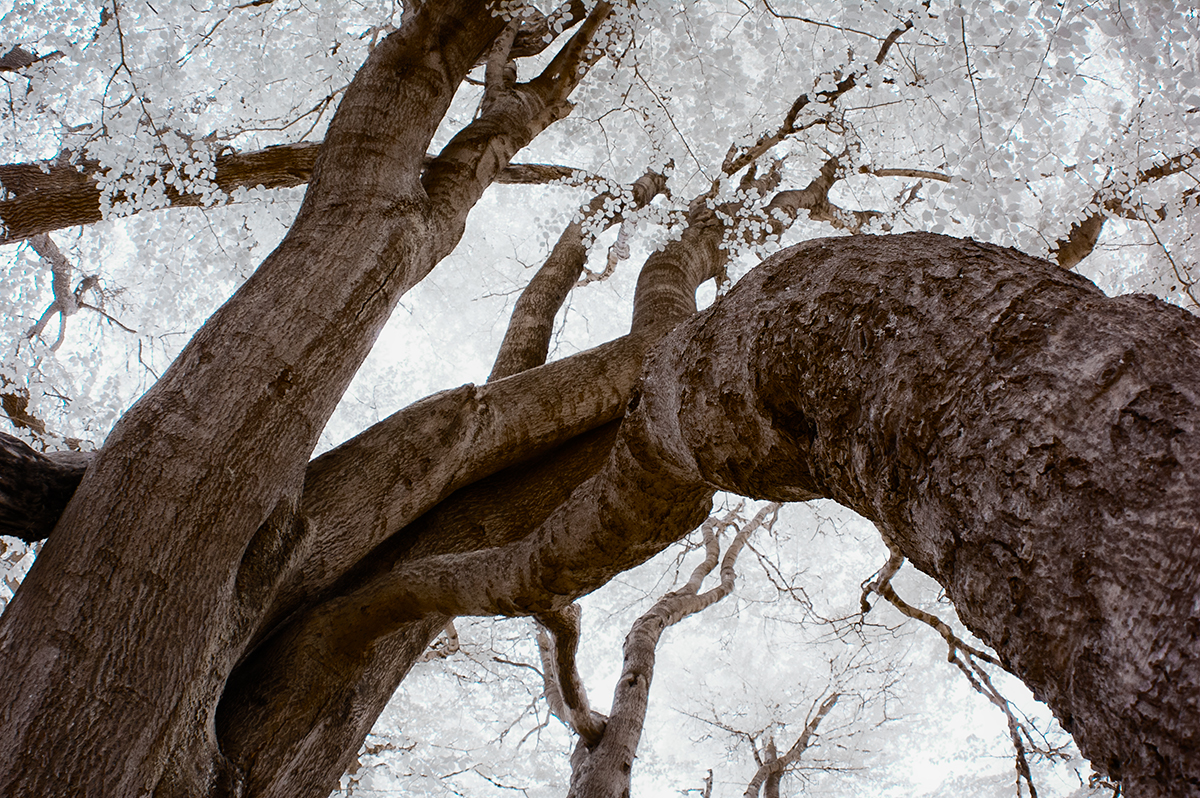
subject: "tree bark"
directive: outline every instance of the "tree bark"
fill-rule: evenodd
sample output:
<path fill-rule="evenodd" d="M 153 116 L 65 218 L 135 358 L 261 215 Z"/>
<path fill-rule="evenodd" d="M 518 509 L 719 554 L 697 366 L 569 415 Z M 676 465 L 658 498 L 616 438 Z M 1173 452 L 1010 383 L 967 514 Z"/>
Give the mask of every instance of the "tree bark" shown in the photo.
<path fill-rule="evenodd" d="M 713 487 L 780 501 L 828 495 L 874 520 L 890 544 L 944 585 L 966 623 L 1053 709 L 1095 764 L 1143 796 L 1197 793 L 1200 666 L 1195 660 L 1198 504 L 1200 321 L 1178 309 L 1145 297 L 1106 298 L 1080 277 L 1001 248 L 914 233 L 895 237 L 821 240 L 795 247 L 764 263 L 711 309 L 680 326 L 654 354 L 606 465 L 528 535 L 506 531 L 484 551 L 404 557 L 342 598 L 354 624 L 328 623 L 325 642 L 339 658 L 361 629 L 377 640 L 417 622 L 431 635 L 447 614 L 552 612 L 690 530 Z M 92 761 L 98 793 L 129 761 Z M 87 725 L 101 722 L 85 708 L 101 706 L 89 695 L 71 705 Z M 125 706 L 145 691 L 113 694 L 110 704 Z M 15 603 L 45 596 L 27 583 Z M 4 677 L 43 673 L 32 661 Z M 70 647 L 49 656 L 82 656 Z M 179 702 L 170 685 L 155 688 Z M 2 710 L 18 718 L 23 703 Z"/>
<path fill-rule="evenodd" d="M 829 239 L 794 247 L 767 261 L 708 311 L 678 327 L 654 353 L 607 464 L 530 536 L 506 547 L 403 564 L 346 598 L 344 623 L 384 627 L 434 611 L 458 614 L 550 613 L 691 529 L 712 487 L 777 501 L 829 496 L 874 521 L 889 544 L 944 585 L 964 621 L 1053 710 L 1095 765 L 1141 796 L 1197 794 L 1200 774 L 1195 736 L 1200 724 L 1200 663 L 1195 658 L 1200 554 L 1192 543 L 1200 520 L 1200 319 L 1148 297 L 1107 298 L 1085 279 L 1010 250 L 922 233 L 886 238 Z"/>
<path fill-rule="evenodd" d="M 88 472 L 18 594 L 0 620 L 0 679 L 12 700 L 0 707 L 0 792 L 17 795 L 78 793 L 91 795 L 206 794 L 221 786 L 236 791 L 239 778 L 217 749 L 212 721 L 224 683 L 271 595 L 254 571 L 280 566 L 295 556 L 296 511 L 308 459 L 320 430 L 401 294 L 423 277 L 452 242 L 435 238 L 455 229 L 437 214 L 420 182 L 423 154 L 459 82 L 503 26 L 477 2 L 426 5 L 375 50 L 350 87 L 332 123 L 302 209 L 288 237 L 238 292 L 201 330 L 159 382 L 122 418 Z M 43 743 L 61 734 L 63 717 L 73 718 L 72 754 L 47 761 Z M 396 114 L 396 108 L 425 108 L 425 114 Z M 296 286 L 322 285 L 323 291 L 295 291 Z"/>
<path fill-rule="evenodd" d="M 572 776 L 567 798 L 624 798 L 630 795 L 633 764 L 644 726 L 658 643 L 666 629 L 724 599 L 734 589 L 736 560 L 750 536 L 771 515 L 773 522 L 780 506 L 771 504 L 740 528 L 721 558 L 716 527 L 733 525 L 733 513 L 722 522 L 711 516 L 702 527 L 706 552 L 706 559 L 694 569 L 687 583 L 677 590 L 663 596 L 645 613 L 636 620 L 626 638 L 623 649 L 623 668 L 614 692 L 610 716 L 599 727 L 599 735 L 588 734 L 573 719 L 571 724 L 581 738 L 572 758 Z M 717 567 L 720 561 L 720 582 L 702 594 L 700 588 L 705 578 Z M 560 675 L 566 668 L 557 668 Z"/>
<path fill-rule="evenodd" d="M 1200 549 L 1194 546 L 1200 503 L 1200 319 L 1145 295 L 1107 299 L 1092 284 L 1049 264 L 997 247 L 921 234 L 814 241 L 780 253 L 750 274 L 722 302 L 676 330 L 651 360 L 638 409 L 626 420 L 652 430 L 682 484 L 700 481 L 749 496 L 785 500 L 810 493 L 832 498 L 874 520 L 887 542 L 946 588 L 964 622 L 1049 706 L 1094 764 L 1139 796 L 1200 795 L 1200 661 L 1194 656 L 1200 618 Z"/>
<path fill-rule="evenodd" d="M 26 542 L 33 542 L 45 538 L 58 520 L 80 481 L 92 457 L 91 453 L 65 452 L 41 454 L 16 438 L 0 432 L 0 534 L 19 538 Z"/>
<path fill-rule="evenodd" d="M 67 227 L 91 224 L 103 220 L 101 206 L 102 192 L 96 181 L 101 172 L 100 162 L 85 159 L 75 163 L 64 161 L 0 165 L 0 186 L 7 198 L 0 201 L 0 245 L 9 244 Z M 212 181 L 216 188 L 228 195 L 239 189 L 265 188 L 270 189 L 291 188 L 307 184 L 311 178 L 322 142 L 300 142 L 273 146 L 251 152 L 227 152 L 215 157 Z M 509 184 L 542 184 L 569 178 L 577 171 L 568 167 L 548 164 L 513 164 L 502 170 L 495 182 Z M 169 207 L 201 207 L 205 201 L 201 194 L 181 193 L 174 185 L 163 187 Z M 433 157 L 426 157 L 425 164 L 432 163 Z"/>

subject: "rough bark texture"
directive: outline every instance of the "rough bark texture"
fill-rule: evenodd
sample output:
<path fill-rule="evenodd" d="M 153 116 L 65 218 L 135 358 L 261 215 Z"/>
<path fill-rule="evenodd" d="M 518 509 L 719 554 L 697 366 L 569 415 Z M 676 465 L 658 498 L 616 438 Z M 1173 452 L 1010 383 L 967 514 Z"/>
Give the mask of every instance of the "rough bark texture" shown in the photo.
<path fill-rule="evenodd" d="M 455 247 L 470 209 L 515 153 L 570 109 L 569 96 L 596 54 L 587 45 L 610 10 L 568 3 L 576 30 L 544 69 L 529 83 L 517 84 L 509 60 L 538 46 L 546 20 L 523 30 L 492 17 L 481 0 L 415 4 L 399 29 L 376 47 L 343 98 L 315 162 L 302 146 L 231 157 L 218 163 L 218 178 L 310 187 L 287 237 L 123 419 L 85 470 L 0 439 L 0 511 L 28 538 L 42 534 L 82 478 L 23 586 L 0 619 L 0 795 L 319 796 L 328 793 L 397 683 L 448 618 L 460 614 L 550 615 L 692 530 L 718 487 L 775 501 L 829 496 L 875 520 L 889 544 L 946 586 L 964 620 L 1047 701 L 1098 766 L 1150 798 L 1200 793 L 1200 321 L 1148 298 L 1105 299 L 1092 285 L 1041 261 L 1005 249 L 923 235 L 817 241 L 780 253 L 750 275 L 710 311 L 679 326 L 633 385 L 647 347 L 694 313 L 699 283 L 722 272 L 724 230 L 700 197 L 681 238 L 647 260 L 637 284 L 631 336 L 552 365 L 424 399 L 328 454 L 308 463 L 319 432 L 400 296 Z M 91 179 L 69 168 L 0 172 L 5 241 L 98 211 Z M 467 70 L 490 64 L 480 114 L 430 160 L 427 147 Z M 828 201 L 833 160 L 806 189 L 778 194 L 774 207 L 855 228 L 864 218 L 841 215 Z M 801 96 L 778 131 L 729 154 L 728 175 L 796 131 Z M 539 331 L 515 335 L 543 353 L 502 367 L 496 377 L 531 366 L 545 355 L 540 339 L 555 302 L 531 312 Z M 33 429 L 14 393 L 4 393 L 4 412 Z M 853 75 L 817 99 L 832 102 L 855 86 Z M 775 189 L 775 172 L 757 181 L 763 195 Z M 880 60 L 906 27 L 884 39 Z"/>
<path fill-rule="evenodd" d="M 218 751 L 212 721 L 221 690 L 272 591 L 260 589 L 259 573 L 285 564 L 295 553 L 295 516 L 306 463 L 320 430 L 401 293 L 424 276 L 451 242 L 430 240 L 430 227 L 442 228 L 419 181 L 423 153 L 458 84 L 501 27 L 480 5 L 440 4 L 406 18 L 405 27 L 378 46 L 349 89 L 333 121 L 298 219 L 284 242 L 194 339 L 159 382 L 116 426 L 0 624 L 0 677 L 11 700 L 0 707 L 0 723 L 7 731 L 0 743 L 0 792 L 17 795 L 80 793 L 89 795 L 200 794 L 237 785 L 239 776 Z M 71 753 L 45 767 L 43 749 L 60 731 L 61 717 L 72 717 L 78 730 Z M 427 107 L 427 115 L 397 120 L 396 107 Z M 325 286 L 322 292 L 292 292 L 296 284 Z M 443 30 L 445 19 L 472 20 Z"/>
<path fill-rule="evenodd" d="M 551 613 L 685 533 L 699 521 L 714 486 L 777 501 L 829 496 L 875 520 L 890 544 L 945 585 L 964 619 L 1055 711 L 1094 761 L 1144 796 L 1195 793 L 1198 665 L 1192 656 L 1196 634 L 1197 416 L 1200 321 L 1148 297 L 1106 299 L 1091 284 L 1049 264 L 999 248 L 928 235 L 822 240 L 793 248 L 763 264 L 710 310 L 680 326 L 654 355 L 605 464 L 527 534 L 514 513 L 452 554 L 432 525 L 399 547 L 379 569 L 358 575 L 285 637 L 313 629 L 321 647 L 282 646 L 294 672 L 247 664 L 228 684 L 227 702 L 246 684 L 249 696 L 298 695 L 291 674 L 313 672 L 327 699 L 296 707 L 297 717 L 318 728 L 345 702 L 364 708 L 325 737 L 304 732 L 279 755 L 286 763 L 259 785 L 245 768 L 229 777 L 261 794 L 285 793 L 337 764 L 415 655 L 451 614 Z M 538 466 L 530 486 L 551 482 L 553 470 Z M 281 747 L 248 734 L 248 751 Z M 356 661 L 357 680 L 331 677 Z M 453 495 L 487 494 L 484 482 Z M 543 508 L 559 503 L 562 492 L 537 500 Z M 657 273 L 680 276 L 669 258 Z M 264 528 L 287 530 L 287 515 Z M 166 793 L 186 791 L 176 776 Z M 370 699 L 353 704 L 363 684 Z M 276 705 L 273 724 L 289 713 Z"/>
<path fill-rule="evenodd" d="M 1200 794 L 1200 661 L 1194 656 L 1200 619 L 1200 555 L 1194 543 L 1200 519 L 1200 320 L 1177 308 L 1145 296 L 1105 298 L 1092 284 L 1045 262 L 992 246 L 920 234 L 816 241 L 782 252 L 749 275 L 718 306 L 677 329 L 649 365 L 639 409 L 625 423 L 644 413 L 683 483 L 696 479 L 750 496 L 785 500 L 812 493 L 833 498 L 876 522 L 888 543 L 945 586 L 961 617 L 1052 709 L 1097 766 L 1124 781 L 1131 794 L 1156 796 Z"/>

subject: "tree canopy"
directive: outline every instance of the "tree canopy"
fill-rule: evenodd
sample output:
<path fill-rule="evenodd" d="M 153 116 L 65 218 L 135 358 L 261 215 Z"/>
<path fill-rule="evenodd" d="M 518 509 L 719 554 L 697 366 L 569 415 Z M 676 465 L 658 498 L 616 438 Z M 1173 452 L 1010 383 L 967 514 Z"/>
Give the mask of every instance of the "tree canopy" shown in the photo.
<path fill-rule="evenodd" d="M 933 757 L 1015 757 L 995 774 L 967 759 L 906 783 L 977 794 L 1108 790 L 1107 776 L 1162 795 L 1200 789 L 1168 705 L 1195 700 L 1200 684 L 1165 689 L 1163 675 L 1196 674 L 1185 640 L 1148 638 L 1152 619 L 1185 618 L 1187 567 L 1146 571 L 1163 605 L 1112 613 L 1101 584 L 1125 584 L 1107 565 L 1137 559 L 1116 541 L 1137 540 L 1163 564 L 1187 548 L 1191 315 L 1155 301 L 1104 299 L 1080 274 L 1111 294 L 1144 293 L 1194 312 L 1200 194 L 1200 16 L 1161 3 L 841 2 L 420 2 L 323 0 L 0 2 L 2 324 L 1 396 L 8 437 L 1 463 L 3 482 L 5 600 L 51 537 L 0 627 L 1 663 L 25 674 L 0 713 L 73 762 L 64 782 L 113 794 L 297 794 L 401 788 L 460 794 L 562 793 L 574 773 L 604 773 L 601 737 L 615 741 L 627 694 L 596 722 L 579 685 L 596 701 L 619 670 L 616 641 L 632 628 L 624 668 L 691 612 L 655 690 L 681 695 L 670 716 L 650 716 L 634 785 L 709 795 L 779 791 L 784 771 L 806 774 L 814 791 L 898 784 L 902 747 Z M 1000 734 L 956 750 L 913 746 L 905 715 L 934 714 L 941 695 L 969 717 L 989 706 Z M 1156 731 L 1127 751 L 1114 735 L 1124 713 L 1088 702 L 1123 679 L 1141 685 L 1137 716 Z M 1004 669 L 1026 681 L 1095 760 L 1095 782 L 1074 748 Z M 1044 640 L 1129 624 L 1127 652 L 1106 632 L 1047 654 Z M 452 621 L 452 617 L 534 616 L 543 630 L 541 655 L 532 624 Z M 87 738 L 28 717 L 73 711 Z M 994 515 L 1016 520 L 1011 539 L 983 531 Z M 736 494 L 797 505 L 733 508 Z M 1073 469 L 1089 456 L 1129 477 Z M 1070 530 L 1086 521 L 1096 532 L 1076 550 Z M 1105 670 L 1153 651 L 1144 670 Z M 1030 543 L 1061 558 L 1029 566 Z M 567 728 L 584 740 L 570 766 Z M 948 552 L 938 524 L 961 528 Z"/>

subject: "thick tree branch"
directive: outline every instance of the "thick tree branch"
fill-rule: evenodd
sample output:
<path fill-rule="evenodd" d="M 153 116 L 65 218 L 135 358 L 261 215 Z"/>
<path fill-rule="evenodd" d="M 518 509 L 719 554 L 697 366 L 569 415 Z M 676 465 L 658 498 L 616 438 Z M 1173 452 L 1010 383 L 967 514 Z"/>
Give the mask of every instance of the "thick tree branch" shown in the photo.
<path fill-rule="evenodd" d="M 66 227 L 91 224 L 102 220 L 101 191 L 95 179 L 101 171 L 99 162 L 86 159 L 73 163 L 66 157 L 52 162 L 0 165 L 0 246 Z M 280 145 L 245 153 L 224 153 L 216 157 L 213 184 L 228 197 L 240 189 L 264 188 L 271 189 L 296 187 L 309 182 L 322 142 L 302 142 L 294 144 Z M 546 164 L 513 164 L 503 168 L 494 182 L 509 184 L 544 184 L 573 177 L 578 172 L 570 167 Z M 172 184 L 163 188 L 170 207 L 201 207 L 205 202 L 200 194 L 180 193 Z M 427 156 L 425 165 L 433 162 L 433 156 Z"/>
<path fill-rule="evenodd" d="M 596 391 L 620 399 L 612 408 L 618 413 L 624 405 L 649 335 L 661 335 L 670 329 L 666 318 L 644 331 L 585 354 L 473 390 L 494 395 L 478 405 L 481 424 L 454 418 L 444 420 L 446 434 L 414 426 L 406 410 L 324 457 L 320 476 L 306 482 L 304 535 L 314 542 L 294 547 L 305 554 L 298 570 L 277 566 L 274 571 L 288 575 L 260 629 L 260 636 L 287 614 L 293 617 L 255 649 L 233 676 L 222 704 L 221 736 L 248 735 L 245 742 L 231 747 L 285 749 L 289 740 L 323 739 L 344 729 L 316 724 L 313 704 L 351 705 L 367 714 L 380 712 L 387 696 L 352 687 L 365 679 L 378 689 L 388 689 L 389 682 L 366 678 L 375 672 L 404 672 L 412 662 L 391 658 L 402 640 L 414 641 L 401 654 L 415 656 L 439 626 L 373 622 L 368 614 L 346 626 L 343 615 L 358 594 L 370 593 L 408 562 L 519 544 L 586 479 L 592 477 L 609 456 L 615 425 L 601 427 L 525 464 L 519 459 L 536 454 L 538 419 L 550 411 L 556 419 L 544 428 L 551 435 L 563 435 L 563 412 L 576 412 L 567 391 Z M 375 548 L 370 549 L 408 515 L 419 495 L 436 502 L 437 494 L 421 485 L 448 485 L 476 481 Z M 656 278 L 642 283 L 639 292 L 666 282 L 694 295 L 698 283 L 713 276 L 703 271 L 703 261 L 680 270 L 658 269 Z M 490 441 L 508 440 L 492 451 L 513 465 L 493 478 L 480 480 L 488 466 Z M 333 683 L 312 667 L 312 661 L 339 661 L 341 677 Z M 669 261 L 685 260 L 686 239 L 667 246 Z M 587 424 L 605 420 L 603 406 L 580 418 Z M 547 375 L 569 367 L 573 378 L 558 382 Z M 441 625 L 457 611 L 434 612 Z M 447 433 L 464 442 L 461 450 L 446 441 Z M 345 634 L 329 636 L 331 624 Z"/>
<path fill-rule="evenodd" d="M 486 61 L 484 92 L 480 104 L 480 116 L 487 115 L 497 101 L 501 101 L 512 89 L 516 81 L 517 74 L 515 62 L 511 59 L 510 54 L 518 27 L 517 23 L 511 21 L 494 43 Z"/>
<path fill-rule="evenodd" d="M 523 23 L 511 48 L 511 58 L 521 58 L 539 54 L 545 50 L 558 35 L 554 29 L 556 25 L 561 25 L 563 31 L 569 30 L 586 18 L 588 13 L 585 3 L 580 0 L 567 0 L 548 15 L 538 14 L 533 20 Z"/>
<path fill-rule="evenodd" d="M 0 432 L 0 534 L 16 537 L 28 542 L 33 542 L 47 537 L 83 476 L 93 454 L 76 452 L 39 453 L 15 437 Z"/>
<path fill-rule="evenodd" d="M 1200 571 L 1191 543 L 1198 520 L 1196 462 L 1200 448 L 1200 323 L 1186 312 L 1147 298 L 1107 298 L 1083 279 L 998 248 L 920 234 L 812 242 L 774 257 L 741 281 L 715 308 L 680 326 L 650 362 L 638 408 L 625 422 L 658 430 L 658 452 L 669 452 L 674 472 L 747 495 L 780 500 L 815 491 L 874 519 L 889 544 L 944 585 L 962 618 L 1055 712 L 1093 762 L 1149 795 L 1168 795 L 1200 783 L 1200 765 L 1189 742 L 1199 719 L 1178 708 L 1197 706 L 1198 664 L 1186 652 L 1191 637 L 1167 630 L 1187 627 Z"/>
<path fill-rule="evenodd" d="M 822 165 L 817 176 L 804 189 L 783 191 L 774 196 L 766 209 L 767 219 L 774 233 L 781 233 L 785 225 L 779 218 L 779 212 L 794 220 L 803 209 L 813 221 L 823 221 L 838 229 L 842 229 L 852 233 L 860 233 L 867 224 L 884 216 L 879 211 L 848 211 L 837 206 L 829 200 L 829 193 L 833 186 L 845 176 L 841 162 L 842 156 L 832 156 Z"/>
<path fill-rule="evenodd" d="M 1191 543 L 1200 520 L 1200 384 L 1200 321 L 1184 311 L 1144 297 L 1108 298 L 1069 271 L 996 247 L 923 234 L 816 241 L 785 251 L 754 271 L 710 310 L 681 325 L 654 354 L 608 463 L 529 538 L 501 549 L 406 564 L 348 601 L 342 620 L 381 628 L 427 611 L 519 614 L 552 611 L 690 529 L 712 486 L 760 498 L 789 501 L 827 495 L 874 520 L 889 544 L 944 585 L 964 622 L 1050 706 L 1093 761 L 1148 796 L 1177 795 L 1181 785 L 1200 784 L 1200 765 L 1190 744 L 1200 675 L 1186 634 L 1200 572 Z"/>
<path fill-rule="evenodd" d="M 421 180 L 434 212 L 431 217 L 437 239 L 457 242 L 465 226 L 467 213 L 515 153 L 549 125 L 568 114 L 571 108 L 568 97 L 586 74 L 591 62 L 585 55 L 594 35 L 611 12 L 609 3 L 599 2 L 579 29 L 539 75 L 527 84 L 518 84 L 502 92 L 503 81 L 493 82 L 494 94 L 488 98 L 486 112 L 453 137 L 425 171 Z M 440 259 L 450 252 L 436 247 L 431 254 Z"/>

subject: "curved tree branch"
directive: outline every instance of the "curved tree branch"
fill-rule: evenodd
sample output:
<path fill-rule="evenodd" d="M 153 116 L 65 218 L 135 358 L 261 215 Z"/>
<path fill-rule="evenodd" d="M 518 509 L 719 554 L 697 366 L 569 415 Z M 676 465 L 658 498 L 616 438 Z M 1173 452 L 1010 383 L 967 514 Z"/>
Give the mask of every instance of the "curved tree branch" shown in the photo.
<path fill-rule="evenodd" d="M 765 798 L 778 798 L 779 779 L 785 771 L 798 760 L 810 746 L 820 724 L 836 704 L 840 697 L 840 693 L 834 692 L 824 698 L 795 742 L 782 757 L 777 755 L 773 740 L 768 742 L 766 753 L 760 766 L 751 779 L 744 794 L 744 798 L 756 798 L 763 790 Z"/>

